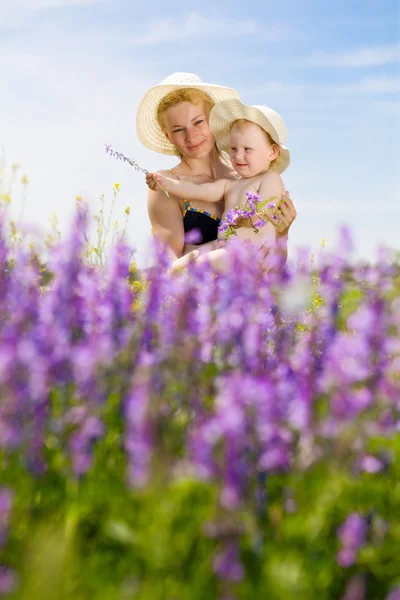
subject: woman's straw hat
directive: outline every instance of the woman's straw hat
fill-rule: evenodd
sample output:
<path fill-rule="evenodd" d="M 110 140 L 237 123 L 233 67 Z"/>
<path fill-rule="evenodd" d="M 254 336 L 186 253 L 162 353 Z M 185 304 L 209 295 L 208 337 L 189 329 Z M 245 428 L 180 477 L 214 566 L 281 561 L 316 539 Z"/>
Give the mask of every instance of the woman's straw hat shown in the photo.
<path fill-rule="evenodd" d="M 216 139 L 218 148 L 222 151 L 229 151 L 229 140 L 231 127 L 236 120 L 243 119 L 255 123 L 270 135 L 273 141 L 280 146 L 280 156 L 276 159 L 272 170 L 281 173 L 286 170 L 290 163 L 290 153 L 287 147 L 283 145 L 286 141 L 287 135 L 287 131 L 282 118 L 277 112 L 270 108 L 261 105 L 247 106 L 234 97 L 220 102 L 213 107 L 209 119 L 210 127 Z"/>
<path fill-rule="evenodd" d="M 239 94 L 236 90 L 227 87 L 204 83 L 198 76 L 190 73 L 174 73 L 165 79 L 159 84 L 151 88 L 146 92 L 141 101 L 137 112 L 136 123 L 136 129 L 139 140 L 148 148 L 155 151 L 163 154 L 176 155 L 176 149 L 166 138 L 157 121 L 157 109 L 162 99 L 170 93 L 170 92 L 184 88 L 193 88 L 201 90 L 207 94 L 214 103 L 230 98 L 239 98 Z"/>

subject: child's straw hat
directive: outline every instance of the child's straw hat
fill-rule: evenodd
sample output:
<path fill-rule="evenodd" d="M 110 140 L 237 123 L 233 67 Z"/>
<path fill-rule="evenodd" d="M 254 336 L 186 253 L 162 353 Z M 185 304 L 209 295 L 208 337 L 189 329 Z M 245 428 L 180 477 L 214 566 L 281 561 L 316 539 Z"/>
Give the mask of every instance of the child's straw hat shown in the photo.
<path fill-rule="evenodd" d="M 259 105 L 249 106 L 244 105 L 239 99 L 231 98 L 219 102 L 212 108 L 209 121 L 211 130 L 212 130 L 216 139 L 217 145 L 220 150 L 229 152 L 229 139 L 232 126 L 235 121 L 242 119 L 255 123 L 270 135 L 273 141 L 280 146 L 280 155 L 275 161 L 272 170 L 281 173 L 286 170 L 290 163 L 290 153 L 285 144 L 287 136 L 287 131 L 282 118 L 277 112 L 268 107 Z"/>

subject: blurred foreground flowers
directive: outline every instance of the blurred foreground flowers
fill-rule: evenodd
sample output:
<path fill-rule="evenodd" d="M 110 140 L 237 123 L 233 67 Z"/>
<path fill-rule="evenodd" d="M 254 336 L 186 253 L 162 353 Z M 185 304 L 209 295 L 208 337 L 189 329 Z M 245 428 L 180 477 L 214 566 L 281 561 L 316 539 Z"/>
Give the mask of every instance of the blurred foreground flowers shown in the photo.
<path fill-rule="evenodd" d="M 394 598 L 400 581 L 400 565 L 397 553 L 400 542 L 400 267 L 394 259 L 383 255 L 377 264 L 353 265 L 346 257 L 323 254 L 317 267 L 300 260 L 269 276 L 246 247 L 233 248 L 229 272 L 217 277 L 209 267 L 192 263 L 184 274 L 169 275 L 166 254 L 156 248 L 156 266 L 140 274 L 132 264 L 132 250 L 122 242 L 115 244 L 105 264 L 93 265 L 87 259 L 87 214 L 80 205 L 68 239 L 55 243 L 44 275 L 32 248 L 26 248 L 10 261 L 10 244 L 3 231 L 0 243 L 0 593 L 12 598 L 118 599 L 137 598 L 142 600 L 223 598 L 276 599 Z"/>

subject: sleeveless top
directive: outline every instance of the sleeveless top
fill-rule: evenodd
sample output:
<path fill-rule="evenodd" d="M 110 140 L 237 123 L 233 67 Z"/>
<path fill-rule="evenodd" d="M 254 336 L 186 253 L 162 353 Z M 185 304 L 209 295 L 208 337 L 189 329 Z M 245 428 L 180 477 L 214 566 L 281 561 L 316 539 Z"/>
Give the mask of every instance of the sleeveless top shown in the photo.
<path fill-rule="evenodd" d="M 218 236 L 218 228 L 222 220 L 204 210 L 190 206 L 189 202 L 185 199 L 183 218 L 184 232 L 187 234 L 193 231 L 194 234 L 193 239 L 188 238 L 188 243 L 195 245 L 199 245 L 216 240 Z M 180 178 L 174 171 L 170 170 L 178 179 Z"/>
<path fill-rule="evenodd" d="M 188 239 L 188 242 L 194 245 L 198 245 L 216 240 L 218 236 L 218 228 L 221 222 L 220 219 L 203 210 L 195 208 L 190 206 L 188 201 L 185 201 L 185 208 L 183 216 L 183 221 L 185 234 L 190 232 L 196 230 L 196 235 L 193 240 Z"/>

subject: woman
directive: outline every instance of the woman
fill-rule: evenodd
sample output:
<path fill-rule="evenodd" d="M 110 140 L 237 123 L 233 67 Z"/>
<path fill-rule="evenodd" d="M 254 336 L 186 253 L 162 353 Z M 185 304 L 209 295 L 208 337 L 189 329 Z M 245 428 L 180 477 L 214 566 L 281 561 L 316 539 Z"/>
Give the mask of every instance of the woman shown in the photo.
<path fill-rule="evenodd" d="M 213 106 L 217 101 L 232 98 L 239 98 L 239 94 L 233 89 L 212 84 L 205 84 L 195 75 L 188 73 L 173 73 L 158 85 L 149 89 L 141 100 L 137 114 L 136 125 L 138 138 L 145 146 L 159 153 L 180 156 L 180 161 L 171 171 L 176 177 L 198 183 L 206 183 L 222 178 L 238 178 L 237 174 L 221 155 L 216 147 L 214 137 L 208 125 L 208 117 Z M 198 201 L 189 203 L 172 196 L 168 198 L 154 183 L 154 189 L 148 191 L 148 212 L 154 234 L 168 246 L 176 265 L 183 266 L 187 261 L 184 257 L 194 249 L 205 252 L 211 249 L 217 237 L 220 218 L 223 212 L 223 207 L 220 202 L 213 204 Z M 280 206 L 280 218 L 286 227 L 277 237 L 277 244 L 286 257 L 288 229 L 297 215 L 293 205 L 286 191 L 284 201 Z"/>

